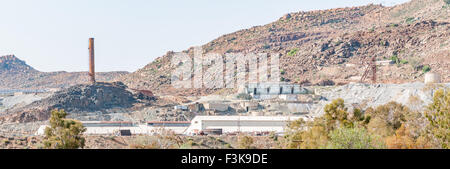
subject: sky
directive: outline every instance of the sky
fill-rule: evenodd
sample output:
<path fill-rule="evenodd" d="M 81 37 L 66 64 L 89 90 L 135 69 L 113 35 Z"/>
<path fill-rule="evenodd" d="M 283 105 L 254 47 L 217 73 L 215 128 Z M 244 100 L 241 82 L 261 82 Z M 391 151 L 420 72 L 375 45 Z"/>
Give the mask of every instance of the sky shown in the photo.
<path fill-rule="evenodd" d="M 193 46 L 200 46 L 223 35 L 254 26 L 267 24 L 276 20 L 285 14 L 293 12 L 366 5 L 371 3 L 389 6 L 406 2 L 407 0 L 295 0 L 156 0 L 30 0 L 0 0 L 0 56 L 14 54 L 19 58 L 38 70 L 47 72 L 52 71 L 88 71 L 88 38 L 95 37 L 96 71 L 100 72 L 109 71 L 128 71 L 132 72 L 144 66 L 168 51 L 181 51 Z"/>

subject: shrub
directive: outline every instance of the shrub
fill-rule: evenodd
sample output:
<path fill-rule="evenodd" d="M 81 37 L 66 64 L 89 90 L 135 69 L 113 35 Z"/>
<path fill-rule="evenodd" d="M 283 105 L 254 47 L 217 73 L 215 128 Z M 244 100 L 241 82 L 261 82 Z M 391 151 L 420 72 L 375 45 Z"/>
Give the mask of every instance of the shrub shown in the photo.
<path fill-rule="evenodd" d="M 289 56 L 293 56 L 296 55 L 299 50 L 298 48 L 293 48 L 295 49 L 291 49 L 288 53 Z"/>
<path fill-rule="evenodd" d="M 241 138 L 240 136 L 239 143 L 239 148 L 244 149 L 248 149 L 255 148 L 251 145 L 253 145 L 254 141 L 252 137 L 248 136 L 242 136 Z"/>
<path fill-rule="evenodd" d="M 380 117 L 376 117 L 372 119 L 371 119 L 367 126 L 368 131 L 369 133 L 377 135 L 383 137 L 391 136 L 392 135 L 394 131 L 392 127 L 383 119 Z"/>
<path fill-rule="evenodd" d="M 431 67 L 427 65 L 425 65 L 424 67 L 423 65 L 422 71 L 423 73 L 427 73 L 428 72 L 431 70 Z"/>
<path fill-rule="evenodd" d="M 75 120 L 69 119 L 65 119 L 67 113 L 63 110 L 58 110 L 54 109 L 56 110 L 51 111 L 50 126 L 45 129 L 44 148 L 61 149 L 72 149 L 83 148 L 86 140 L 82 137 L 82 133 L 86 131 L 86 129 L 81 122 Z"/>
<path fill-rule="evenodd" d="M 390 27 L 398 27 L 399 25 L 400 24 L 396 24 L 392 23 L 391 25 L 390 23 Z"/>
<path fill-rule="evenodd" d="M 341 127 L 345 126 L 349 127 L 352 126 L 351 122 L 346 118 L 348 118 L 348 114 L 347 109 L 344 104 L 344 100 L 340 98 L 339 99 L 333 100 L 332 103 L 325 105 L 324 112 L 325 110 L 325 114 L 324 116 L 326 121 L 326 125 L 328 130 L 331 130 L 337 127 Z"/>
<path fill-rule="evenodd" d="M 406 116 L 411 113 L 410 109 L 407 107 L 399 103 L 393 101 L 386 104 L 376 107 L 376 109 L 368 109 L 367 108 L 366 113 L 371 116 L 373 121 L 376 118 L 381 118 L 381 120 L 386 122 L 389 127 L 394 131 L 401 127 L 402 123 L 406 121 L 405 115 Z"/>
<path fill-rule="evenodd" d="M 450 148 L 449 144 L 450 136 L 450 94 L 449 90 L 445 91 L 443 89 L 439 89 L 441 90 L 436 91 L 433 97 L 433 101 L 427 108 L 426 116 L 429 122 L 429 127 L 432 135 L 438 139 L 441 144 L 442 148 L 446 149 Z"/>
<path fill-rule="evenodd" d="M 410 24 L 415 21 L 413 20 L 416 18 L 412 17 L 410 17 L 406 19 L 405 22 L 409 24 Z"/>
<path fill-rule="evenodd" d="M 333 131 L 329 134 L 330 136 L 330 141 L 327 148 L 334 149 L 380 149 L 385 148 L 385 146 L 381 139 L 378 137 L 370 135 L 364 128 L 340 128 Z"/>
<path fill-rule="evenodd" d="M 444 0 L 444 2 L 448 5 L 450 5 L 450 0 Z"/>
<path fill-rule="evenodd" d="M 401 63 L 400 62 L 400 61 L 397 55 L 393 55 L 393 57 L 392 55 L 390 59 L 397 64 Z"/>
<path fill-rule="evenodd" d="M 396 134 L 392 136 L 386 138 L 386 144 L 389 149 L 413 149 L 426 148 L 430 148 L 432 147 L 431 140 L 425 136 L 421 136 L 416 139 L 409 133 L 411 133 L 408 128 L 404 125 L 402 125 L 396 132 Z"/>

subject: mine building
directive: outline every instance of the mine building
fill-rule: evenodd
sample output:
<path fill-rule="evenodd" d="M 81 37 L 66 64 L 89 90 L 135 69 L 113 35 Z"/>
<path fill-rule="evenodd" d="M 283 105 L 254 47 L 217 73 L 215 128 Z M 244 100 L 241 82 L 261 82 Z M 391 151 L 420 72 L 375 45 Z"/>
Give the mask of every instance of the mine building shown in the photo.
<path fill-rule="evenodd" d="M 206 130 L 207 131 L 214 129 L 219 130 L 224 133 L 247 132 L 271 132 L 282 133 L 289 122 L 297 120 L 303 117 L 297 116 L 196 116 L 191 122 L 191 124 L 188 129 L 183 133 L 186 135 L 196 135 L 201 133 Z"/>

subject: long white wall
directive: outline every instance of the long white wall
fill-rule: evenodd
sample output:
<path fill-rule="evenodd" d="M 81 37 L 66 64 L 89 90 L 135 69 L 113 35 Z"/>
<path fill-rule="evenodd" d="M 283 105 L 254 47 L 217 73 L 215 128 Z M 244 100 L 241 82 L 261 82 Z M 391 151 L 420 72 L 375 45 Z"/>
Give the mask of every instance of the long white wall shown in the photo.
<path fill-rule="evenodd" d="M 203 130 L 208 129 L 222 129 L 222 133 L 243 132 L 273 132 L 282 133 L 289 122 L 294 121 L 302 117 L 297 116 L 293 117 L 285 116 L 196 116 L 191 122 L 191 124 L 184 134 L 189 135 L 193 135 L 198 133 Z"/>
<path fill-rule="evenodd" d="M 188 127 L 153 127 L 145 125 L 137 125 L 139 126 L 123 127 L 86 127 L 86 132 L 84 132 L 84 134 L 89 135 L 112 135 L 116 132 L 120 130 L 130 130 L 132 134 L 143 135 L 151 135 L 163 132 L 172 131 L 176 134 L 183 134 Z M 44 135 L 45 133 L 45 129 L 48 125 L 42 125 L 35 134 L 36 135 Z"/>
<path fill-rule="evenodd" d="M 136 134 L 151 135 L 167 131 L 172 131 L 176 134 L 194 135 L 205 129 L 222 129 L 223 133 L 242 132 L 272 132 L 282 133 L 289 122 L 297 120 L 303 117 L 297 116 L 196 116 L 191 122 L 190 127 L 156 127 L 145 125 L 127 126 L 123 127 L 113 126 L 91 126 L 86 127 L 87 131 L 83 134 L 92 135 L 111 135 L 120 130 L 130 130 L 132 134 Z M 45 129 L 48 125 L 42 125 L 35 134 L 38 135 L 44 135 Z"/>

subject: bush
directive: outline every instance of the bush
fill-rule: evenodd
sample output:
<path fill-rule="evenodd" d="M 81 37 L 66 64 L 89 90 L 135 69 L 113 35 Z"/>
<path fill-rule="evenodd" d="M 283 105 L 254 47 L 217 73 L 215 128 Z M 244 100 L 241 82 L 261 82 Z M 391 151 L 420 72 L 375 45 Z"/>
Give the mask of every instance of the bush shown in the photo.
<path fill-rule="evenodd" d="M 438 139 L 441 144 L 442 148 L 446 149 L 450 148 L 449 144 L 450 136 L 450 91 L 445 91 L 441 89 L 436 91 L 433 97 L 433 101 L 427 108 L 426 116 L 429 122 L 429 127 L 432 135 Z"/>
<path fill-rule="evenodd" d="M 385 146 L 381 139 L 375 136 L 370 135 L 364 128 L 340 128 L 335 130 L 330 133 L 330 140 L 329 144 L 327 148 L 334 149 L 380 149 L 385 148 Z"/>
<path fill-rule="evenodd" d="M 248 149 L 255 148 L 251 145 L 253 145 L 254 141 L 252 137 L 248 136 L 242 136 L 241 138 L 240 136 L 239 143 L 239 148 L 244 149 Z"/>
<path fill-rule="evenodd" d="M 348 118 L 348 114 L 347 109 L 344 104 L 344 100 L 340 98 L 339 99 L 333 100 L 332 103 L 325 105 L 324 112 L 325 110 L 325 114 L 324 116 L 326 121 L 326 125 L 328 130 L 332 130 L 335 128 L 340 127 L 344 127 L 344 126 L 348 127 L 352 126 L 351 122 L 346 118 Z"/>
<path fill-rule="evenodd" d="M 415 18 L 414 17 L 410 17 L 406 19 L 405 22 L 409 24 L 412 24 L 410 23 L 414 22 Z"/>
<path fill-rule="evenodd" d="M 293 56 L 296 55 L 299 50 L 298 48 L 293 48 L 295 49 L 290 50 L 288 53 L 289 56 Z"/>
<path fill-rule="evenodd" d="M 450 5 L 450 0 L 444 0 L 444 2 L 448 5 Z"/>
<path fill-rule="evenodd" d="M 399 25 L 400 24 L 396 24 L 392 23 L 391 25 L 390 23 L 390 27 L 398 27 Z"/>
<path fill-rule="evenodd" d="M 81 122 L 75 120 L 69 119 L 65 119 L 67 113 L 63 110 L 58 110 L 54 109 L 56 110 L 51 111 L 50 126 L 45 129 L 45 137 L 43 142 L 45 148 L 60 149 L 73 149 L 84 148 L 85 140 L 82 136 L 83 132 L 87 130 L 86 129 Z"/>
<path fill-rule="evenodd" d="M 422 71 L 423 73 L 427 73 L 428 72 L 431 70 L 431 67 L 427 65 L 425 65 L 424 67 L 423 65 Z"/>
<path fill-rule="evenodd" d="M 397 55 L 393 55 L 393 57 L 392 55 L 390 59 L 397 64 L 401 63 L 400 62 L 400 61 Z"/>
<path fill-rule="evenodd" d="M 387 137 L 386 140 L 386 144 L 389 149 L 411 149 L 428 148 L 428 149 L 432 147 L 431 140 L 425 136 L 421 136 L 416 139 L 412 136 L 411 135 L 408 127 L 404 127 L 407 125 L 402 125 L 396 132 L 396 134 L 392 136 Z"/>
<path fill-rule="evenodd" d="M 406 60 L 400 60 L 400 64 L 408 64 L 408 61 Z"/>
<path fill-rule="evenodd" d="M 394 131 L 401 127 L 401 126 L 406 120 L 406 116 L 411 113 L 410 109 L 407 107 L 399 103 L 393 101 L 386 104 L 376 107 L 376 109 L 368 109 L 366 110 L 366 114 L 370 115 L 373 121 L 376 118 L 380 118 L 381 120 L 386 122 L 389 127 Z"/>

